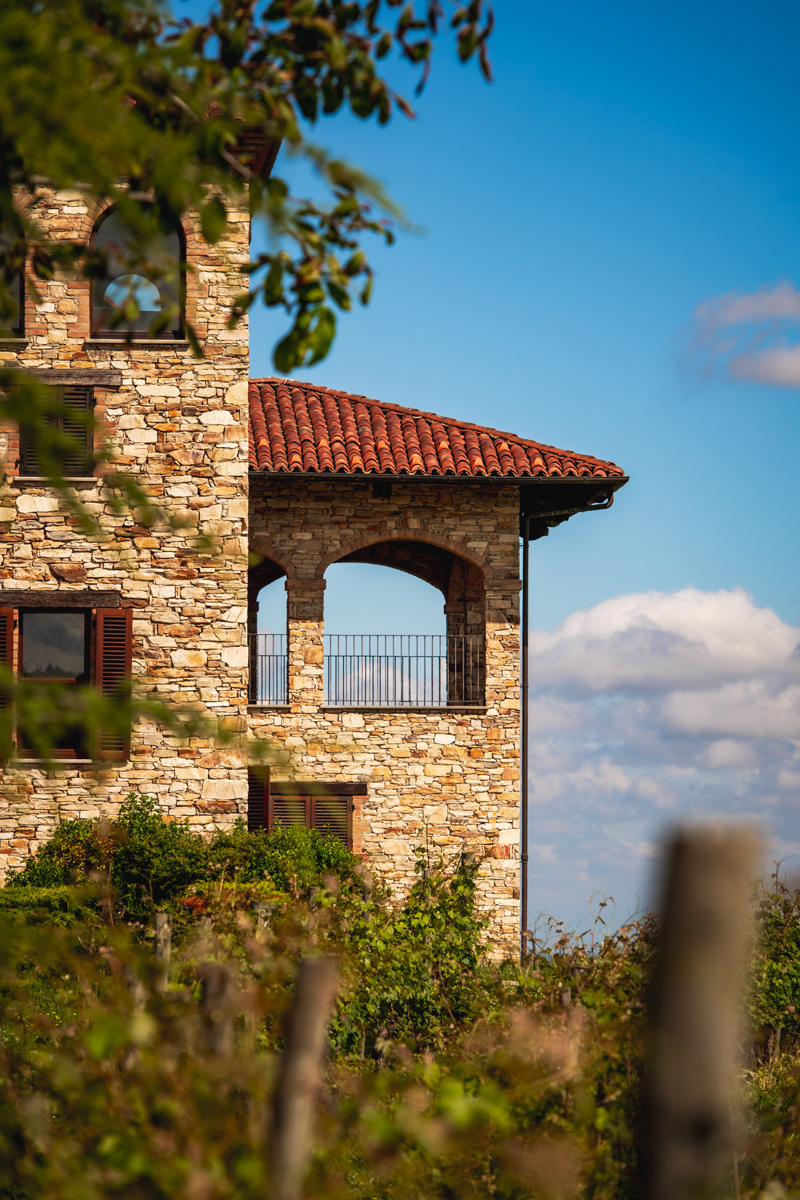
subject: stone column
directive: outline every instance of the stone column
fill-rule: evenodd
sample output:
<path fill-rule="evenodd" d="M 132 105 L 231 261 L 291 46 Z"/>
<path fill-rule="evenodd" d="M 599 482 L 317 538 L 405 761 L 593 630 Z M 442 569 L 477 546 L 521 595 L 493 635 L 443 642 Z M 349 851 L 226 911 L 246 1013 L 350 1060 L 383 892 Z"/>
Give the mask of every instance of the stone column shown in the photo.
<path fill-rule="evenodd" d="M 295 579 L 286 580 L 287 598 L 288 661 L 288 700 L 294 712 L 314 712 L 322 705 L 324 697 L 324 666 L 323 643 L 324 598 L 325 581 L 316 579 Z"/>
<path fill-rule="evenodd" d="M 494 581 L 487 589 L 486 600 L 487 619 L 486 626 L 486 703 L 488 707 L 497 709 L 504 713 L 519 713 L 520 632 L 519 595 L 522 585 L 520 579 L 502 579 Z"/>

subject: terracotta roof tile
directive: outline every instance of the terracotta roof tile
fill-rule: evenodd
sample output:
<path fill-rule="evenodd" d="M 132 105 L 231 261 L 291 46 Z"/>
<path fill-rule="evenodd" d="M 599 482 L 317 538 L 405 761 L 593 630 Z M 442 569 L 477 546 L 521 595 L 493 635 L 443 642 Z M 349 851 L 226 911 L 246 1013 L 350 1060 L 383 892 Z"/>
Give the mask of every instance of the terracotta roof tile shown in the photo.
<path fill-rule="evenodd" d="M 469 476 L 526 476 L 624 478 L 624 472 L 615 464 L 545 445 L 490 428 L 291 380 L 269 378 L 251 381 L 249 392 L 250 428 L 249 459 L 251 469 L 270 473 L 291 472 L 402 474 Z"/>

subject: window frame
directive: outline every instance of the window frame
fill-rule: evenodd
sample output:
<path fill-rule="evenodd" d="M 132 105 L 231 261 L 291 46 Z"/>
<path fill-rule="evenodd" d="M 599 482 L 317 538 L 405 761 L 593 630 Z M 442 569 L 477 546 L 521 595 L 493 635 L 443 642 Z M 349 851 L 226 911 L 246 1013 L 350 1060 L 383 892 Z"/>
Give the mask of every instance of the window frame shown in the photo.
<path fill-rule="evenodd" d="M 100 276 L 91 280 L 90 295 L 90 339 L 95 340 L 129 340 L 159 342 L 184 341 L 186 337 L 186 273 L 182 266 L 186 263 L 187 251 L 186 235 L 181 221 L 177 221 L 173 231 L 178 237 L 178 258 L 176 264 L 178 272 L 178 327 L 173 330 L 167 330 L 154 334 L 147 329 L 136 330 L 128 329 L 121 325 L 113 329 L 106 329 L 97 319 L 96 315 L 101 306 L 97 302 L 97 290 L 100 285 L 108 287 L 110 283 L 122 276 Z M 93 248 L 98 234 L 103 225 L 114 215 L 118 205 L 111 204 L 100 214 L 93 227 L 91 238 L 91 244 Z"/>
<path fill-rule="evenodd" d="M 77 687 L 92 686 L 107 696 L 114 696 L 130 680 L 132 672 L 132 609 L 114 606 L 94 607 L 90 604 L 70 603 L 76 593 L 47 593 L 48 603 L 41 603 L 42 593 L 31 592 L 31 600 L 40 599 L 40 604 L 24 602 L 6 606 L 0 591 L 0 661 L 18 679 L 22 680 L 23 626 L 26 613 L 84 613 L 86 625 L 85 658 L 86 669 L 84 675 L 71 679 L 27 679 L 32 684 L 71 684 Z M 33 764 L 49 761 L 83 762 L 100 760 L 127 761 L 131 753 L 130 723 L 121 731 L 114 729 L 98 729 L 92 746 L 83 745 L 86 757 L 55 748 L 49 759 L 39 758 L 25 751 L 21 731 L 14 722 L 12 741 L 17 763 Z M 0 694 L 0 709 L 6 709 L 13 703 L 7 695 Z"/>
<path fill-rule="evenodd" d="M 248 831 L 253 832 L 261 828 L 271 831 L 279 827 L 299 827 L 318 830 L 336 838 L 352 852 L 354 841 L 353 832 L 354 798 L 367 795 L 367 786 L 365 782 L 353 783 L 309 781 L 271 781 L 269 769 L 261 767 L 250 767 L 248 771 Z M 276 814 L 276 799 L 284 801 L 293 797 L 303 802 L 304 823 L 280 821 Z M 346 831 L 344 835 L 321 827 L 323 820 L 318 808 L 338 801 L 344 812 L 337 814 Z"/>

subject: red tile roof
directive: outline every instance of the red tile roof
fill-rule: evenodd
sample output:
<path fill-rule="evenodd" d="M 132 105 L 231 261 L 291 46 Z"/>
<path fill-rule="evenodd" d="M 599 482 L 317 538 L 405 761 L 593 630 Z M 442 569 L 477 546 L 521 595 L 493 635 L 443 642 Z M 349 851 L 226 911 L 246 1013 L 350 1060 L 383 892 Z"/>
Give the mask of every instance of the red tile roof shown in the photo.
<path fill-rule="evenodd" d="M 249 468 L 270 473 L 311 472 L 477 476 L 524 476 L 624 478 L 624 472 L 613 463 L 555 448 L 489 428 L 296 381 L 267 378 L 249 382 L 250 437 Z"/>

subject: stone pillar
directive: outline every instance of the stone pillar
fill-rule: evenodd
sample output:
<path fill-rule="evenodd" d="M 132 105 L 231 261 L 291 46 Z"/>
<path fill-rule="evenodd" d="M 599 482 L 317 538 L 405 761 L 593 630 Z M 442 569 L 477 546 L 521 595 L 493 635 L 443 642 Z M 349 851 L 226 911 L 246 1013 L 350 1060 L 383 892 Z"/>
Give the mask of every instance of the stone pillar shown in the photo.
<path fill-rule="evenodd" d="M 487 589 L 486 600 L 486 705 L 505 713 L 519 713 L 520 634 L 519 595 L 522 585 L 520 579 L 502 579 L 494 581 Z"/>
<path fill-rule="evenodd" d="M 288 700 L 294 712 L 314 712 L 324 702 L 324 662 L 323 645 L 324 597 L 325 581 L 316 579 L 295 579 L 286 580 L 287 598 L 288 664 Z"/>
<path fill-rule="evenodd" d="M 448 640 L 448 705 L 480 705 L 484 703 L 485 683 L 485 663 L 484 642 L 485 620 L 483 578 L 477 568 L 461 559 L 455 558 L 448 583 L 447 601 L 444 607 Z"/>

